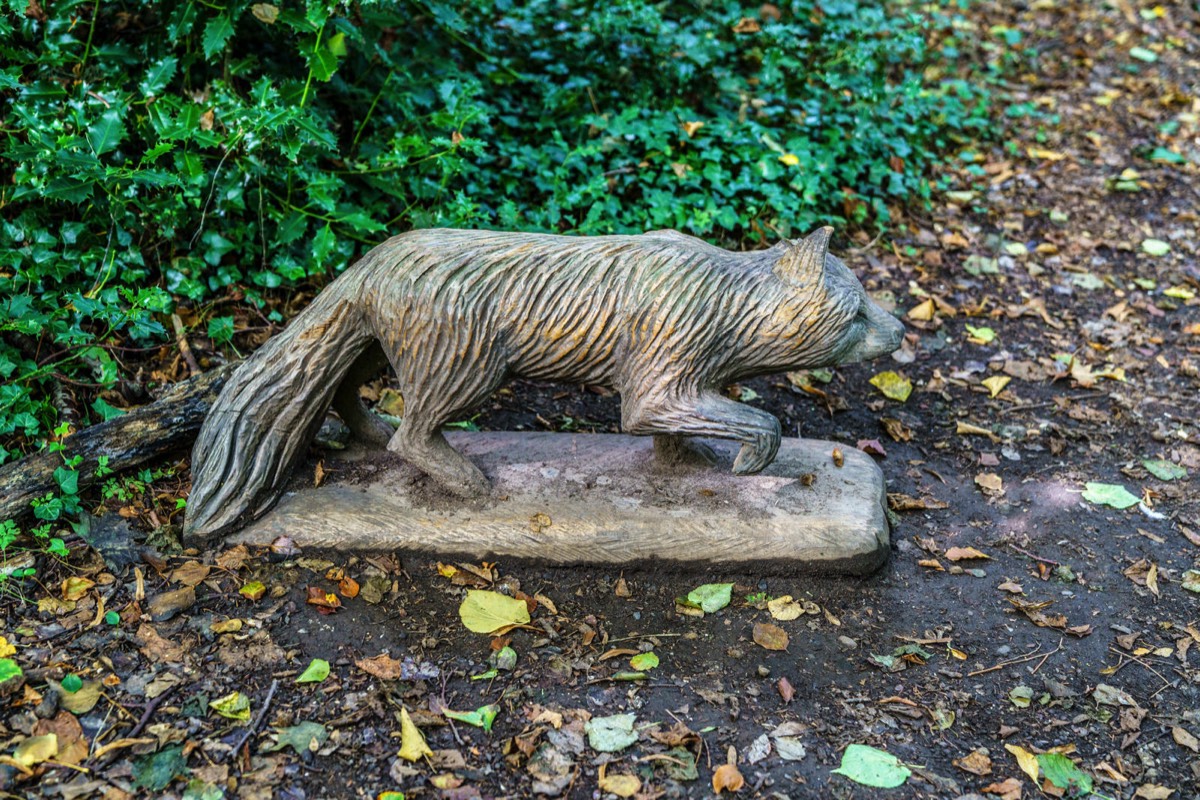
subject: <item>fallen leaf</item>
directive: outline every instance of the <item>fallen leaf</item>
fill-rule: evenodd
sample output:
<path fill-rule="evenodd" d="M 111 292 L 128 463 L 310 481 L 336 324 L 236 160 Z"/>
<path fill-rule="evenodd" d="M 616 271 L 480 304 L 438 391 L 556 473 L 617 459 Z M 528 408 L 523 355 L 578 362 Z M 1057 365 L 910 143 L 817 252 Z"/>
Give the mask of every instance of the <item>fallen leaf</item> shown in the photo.
<path fill-rule="evenodd" d="M 248 697 L 237 690 L 225 696 L 209 702 L 209 706 L 219 715 L 228 719 L 243 721 L 249 720 L 251 715 L 251 705 Z"/>
<path fill-rule="evenodd" d="M 982 489 L 985 494 L 992 496 L 1000 496 L 1004 494 L 1003 481 L 1001 477 L 994 473 L 979 473 L 974 479 L 976 484 Z"/>
<path fill-rule="evenodd" d="M 757 623 L 753 626 L 752 635 L 754 642 L 765 649 L 775 651 L 783 651 L 787 649 L 789 642 L 789 637 L 786 631 L 778 626 L 768 623 Z"/>
<path fill-rule="evenodd" d="M 982 791 L 987 794 L 997 795 L 1003 800 L 1021 800 L 1022 794 L 1022 786 L 1019 780 L 1013 778 L 1009 778 L 1004 781 L 990 784 L 982 788 Z"/>
<path fill-rule="evenodd" d="M 989 756 L 985 753 L 977 749 L 959 759 L 955 759 L 951 762 L 960 769 L 978 776 L 986 776 L 992 772 L 992 762 Z"/>
<path fill-rule="evenodd" d="M 433 752 L 428 746 L 422 733 L 412 721 L 406 708 L 401 708 L 401 746 L 397 756 L 410 762 L 414 762 L 424 757 L 432 756 Z"/>
<path fill-rule="evenodd" d="M 23 767 L 31 767 L 46 761 L 54 759 L 58 754 L 58 739 L 56 734 L 48 733 L 43 735 L 29 737 L 22 741 L 15 750 L 11 758 Z"/>
<path fill-rule="evenodd" d="M 1001 441 L 999 436 L 987 429 L 970 423 L 959 421 L 956 425 L 956 434 L 961 435 L 980 435 L 988 437 L 992 442 L 997 443 Z"/>
<path fill-rule="evenodd" d="M 1181 480 L 1188 478 L 1188 473 L 1186 469 L 1172 462 L 1160 459 L 1144 459 L 1142 462 L 1143 466 L 1155 477 L 1163 481 Z"/>
<path fill-rule="evenodd" d="M 1172 727 L 1172 738 L 1177 744 L 1190 750 L 1195 753 L 1200 753 L 1200 740 L 1195 736 L 1185 729 L 1179 726 Z"/>
<path fill-rule="evenodd" d="M 1146 800 L 1168 800 L 1175 790 L 1156 784 L 1148 783 L 1140 786 L 1133 796 L 1135 799 Z"/>
<path fill-rule="evenodd" d="M 365 672 L 383 680 L 400 680 L 403 674 L 402 662 L 385 653 L 374 657 L 356 660 L 355 664 Z"/>
<path fill-rule="evenodd" d="M 312 660 L 308 666 L 296 679 L 295 683 L 318 683 L 324 681 L 330 672 L 330 666 L 327 661 L 318 658 Z"/>
<path fill-rule="evenodd" d="M 731 601 L 733 583 L 704 584 L 688 592 L 687 601 L 693 605 L 698 607 L 705 613 L 713 613 L 728 606 Z"/>
<path fill-rule="evenodd" d="M 993 375 L 981 381 L 982 385 L 989 389 L 990 397 L 994 398 L 1010 383 L 1011 378 L 1007 376 L 997 375 Z"/>
<path fill-rule="evenodd" d="M 1005 749 L 1015 757 L 1019 767 L 1030 779 L 1036 786 L 1038 783 L 1039 766 L 1036 755 L 1029 751 L 1017 745 L 1004 744 Z"/>
<path fill-rule="evenodd" d="M 606 773 L 607 764 L 602 764 L 598 771 L 598 785 L 601 790 L 625 798 L 632 797 L 641 790 L 641 779 L 631 774 L 616 774 L 610 775 Z"/>
<path fill-rule="evenodd" d="M 460 618 L 467 629 L 477 633 L 491 633 L 505 627 L 529 623 L 530 618 L 526 602 L 492 591 L 486 590 L 469 590 L 459 609 Z"/>
<path fill-rule="evenodd" d="M 1096 504 L 1105 505 L 1118 509 L 1126 509 L 1138 503 L 1140 499 L 1128 491 L 1123 485 L 1087 482 L 1085 490 L 1082 495 L 1083 499 Z"/>
<path fill-rule="evenodd" d="M 745 782 L 743 777 L 735 765 L 727 763 L 718 767 L 714 772 L 712 779 L 713 790 L 718 794 L 726 791 L 737 792 L 744 786 Z"/>
<path fill-rule="evenodd" d="M 804 606 L 800 603 L 794 600 L 791 595 L 784 595 L 767 602 L 767 608 L 773 618 L 780 621 L 789 621 L 794 620 L 801 616 L 805 613 Z"/>
<path fill-rule="evenodd" d="M 590 746 L 600 752 L 618 752 L 638 741 L 638 734 L 634 727 L 636 719 L 635 714 L 620 714 L 604 717 L 594 717 L 585 723 L 585 731 Z"/>
<path fill-rule="evenodd" d="M 956 562 L 964 560 L 987 559 L 991 557 L 973 547 L 951 547 L 945 551 L 945 556 L 948 560 Z"/>
<path fill-rule="evenodd" d="M 890 399 L 900 402 L 905 402 L 911 394 L 913 387 L 912 383 L 906 378 L 893 371 L 885 371 L 874 376 L 870 379 L 869 383 L 879 389 L 881 393 Z"/>
<path fill-rule="evenodd" d="M 905 783 L 911 774 L 911 770 L 903 764 L 893 755 L 869 746 L 858 744 L 851 744 L 844 750 L 839 768 L 832 771 L 860 784 L 877 788 L 895 788 Z"/>
<path fill-rule="evenodd" d="M 69 601 L 76 601 L 81 599 L 91 588 L 95 586 L 95 582 L 90 579 L 85 577 L 74 576 L 66 578 L 62 582 L 61 591 L 63 599 Z"/>
<path fill-rule="evenodd" d="M 262 598 L 265 593 L 266 589 L 265 585 L 258 581 L 254 581 L 244 584 L 239 590 L 239 594 L 252 601 L 257 601 Z"/>

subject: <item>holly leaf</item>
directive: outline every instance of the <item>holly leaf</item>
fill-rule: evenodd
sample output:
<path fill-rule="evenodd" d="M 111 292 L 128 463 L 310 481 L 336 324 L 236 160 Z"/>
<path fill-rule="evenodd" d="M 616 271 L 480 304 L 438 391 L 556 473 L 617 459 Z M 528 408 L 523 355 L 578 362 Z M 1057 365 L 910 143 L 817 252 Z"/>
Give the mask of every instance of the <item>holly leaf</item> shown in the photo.
<path fill-rule="evenodd" d="M 234 32 L 233 23 L 229 16 L 218 14 L 206 24 L 202 42 L 203 49 L 206 59 L 211 59 L 213 55 L 224 49 L 225 45 Z"/>

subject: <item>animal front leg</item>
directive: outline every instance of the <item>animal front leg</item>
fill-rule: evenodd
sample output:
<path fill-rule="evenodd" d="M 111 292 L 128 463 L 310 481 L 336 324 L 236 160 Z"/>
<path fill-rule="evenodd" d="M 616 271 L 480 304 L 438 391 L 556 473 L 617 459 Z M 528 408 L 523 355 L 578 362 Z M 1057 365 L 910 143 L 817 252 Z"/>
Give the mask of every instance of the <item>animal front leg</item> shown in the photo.
<path fill-rule="evenodd" d="M 671 392 L 655 393 L 629 398 L 623 402 L 623 429 L 632 434 L 672 434 L 680 436 L 705 436 L 741 441 L 742 446 L 734 462 L 734 474 L 754 474 L 765 468 L 774 459 L 780 443 L 781 430 L 779 421 L 771 414 L 724 397 L 712 390 L 689 394 L 679 394 Z"/>

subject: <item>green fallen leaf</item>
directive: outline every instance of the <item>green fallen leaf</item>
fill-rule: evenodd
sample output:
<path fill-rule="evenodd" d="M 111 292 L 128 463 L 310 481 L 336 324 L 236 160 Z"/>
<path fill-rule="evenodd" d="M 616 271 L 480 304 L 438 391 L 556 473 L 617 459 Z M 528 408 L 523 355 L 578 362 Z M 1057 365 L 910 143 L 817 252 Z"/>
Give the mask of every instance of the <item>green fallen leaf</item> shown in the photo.
<path fill-rule="evenodd" d="M 1060 789 L 1069 791 L 1072 797 L 1086 797 L 1091 793 L 1093 786 L 1093 780 L 1091 776 L 1077 767 L 1068 757 L 1058 753 L 1043 753 L 1037 755 L 1038 763 L 1046 779 L 1056 787 Z"/>
<path fill-rule="evenodd" d="M 733 583 L 704 584 L 690 591 L 687 596 L 688 601 L 702 610 L 706 613 L 713 613 L 726 607 L 731 602 Z"/>
<path fill-rule="evenodd" d="M 182 745 L 170 747 L 156 753 L 134 760 L 132 768 L 132 776 L 134 780 L 134 786 L 155 793 L 162 792 L 176 777 L 187 774 L 188 768 Z"/>
<path fill-rule="evenodd" d="M 228 719 L 243 721 L 250 720 L 251 710 L 249 698 L 237 690 L 223 697 L 212 701 L 208 705 L 221 716 Z"/>
<path fill-rule="evenodd" d="M 1032 701 L 1033 695 L 1033 691 L 1030 687 L 1022 685 L 1018 685 L 1011 690 L 1008 696 L 1013 705 L 1019 708 L 1028 708 Z"/>
<path fill-rule="evenodd" d="M 832 771 L 863 785 L 879 788 L 894 788 L 904 784 L 912 772 L 893 755 L 869 746 L 851 743 L 844 751 L 839 768 Z"/>
<path fill-rule="evenodd" d="M 636 719 L 635 714 L 622 714 L 605 717 L 595 717 L 585 723 L 585 731 L 587 735 L 589 744 L 592 748 L 600 752 L 618 752 L 638 741 L 638 734 L 634 727 Z"/>
<path fill-rule="evenodd" d="M 526 602 L 492 591 L 480 590 L 469 590 L 459 610 L 460 618 L 467 629 L 477 633 L 489 633 L 511 625 L 528 623 L 530 618 Z"/>
<path fill-rule="evenodd" d="M 1014 257 L 1020 257 L 1028 254 L 1028 249 L 1025 244 L 1018 242 L 1009 242 L 1004 245 L 1004 249 L 1007 254 Z"/>
<path fill-rule="evenodd" d="M 1087 482 L 1085 491 L 1082 496 L 1084 500 L 1097 504 L 1106 505 L 1118 509 L 1126 509 L 1139 503 L 1139 498 L 1131 493 L 1122 485 Z"/>
<path fill-rule="evenodd" d="M 329 674 L 330 670 L 330 666 L 328 662 L 322 659 L 313 659 L 309 665 L 296 680 L 296 683 L 315 683 L 323 681 Z"/>
<path fill-rule="evenodd" d="M 1144 459 L 1142 462 L 1143 466 L 1155 477 L 1161 480 L 1166 481 L 1185 479 L 1189 476 L 1186 469 L 1172 462 L 1160 459 Z"/>
<path fill-rule="evenodd" d="M 480 674 L 471 676 L 470 680 L 491 680 L 496 678 L 500 674 L 496 668 L 492 668 Z"/>
<path fill-rule="evenodd" d="M 912 392 L 913 387 L 911 381 L 893 371 L 885 371 L 872 377 L 869 382 L 883 393 L 887 398 L 902 402 L 906 401 Z"/>
<path fill-rule="evenodd" d="M 293 726 L 275 729 L 276 742 L 265 749 L 269 751 L 277 751 L 290 746 L 298 756 L 306 752 L 314 752 L 328 740 L 328 732 L 323 724 L 311 721 L 303 721 Z"/>
<path fill-rule="evenodd" d="M 73 694 L 79 691 L 83 685 L 82 679 L 76 674 L 69 674 L 62 679 L 61 688 L 68 693 Z"/>
<path fill-rule="evenodd" d="M 1171 251 L 1171 247 L 1169 243 L 1158 239 L 1148 238 L 1142 242 L 1141 247 L 1143 251 L 1153 256 L 1161 256 L 1165 255 Z"/>
<path fill-rule="evenodd" d="M 1181 587 L 1186 590 L 1195 593 L 1200 594 L 1200 570 L 1190 569 L 1183 573 L 1181 580 Z"/>
<path fill-rule="evenodd" d="M 458 712 L 446 709 L 443 713 L 447 718 L 462 722 L 466 724 L 481 728 L 486 732 L 490 733 L 500 707 L 496 704 L 489 704 L 469 712 Z"/>
<path fill-rule="evenodd" d="M 225 796 L 224 790 L 216 785 L 202 780 L 198 778 L 193 778 L 188 783 L 182 796 L 182 800 L 224 800 Z"/>
<path fill-rule="evenodd" d="M 1129 53 L 1131 57 L 1146 63 L 1155 63 L 1158 59 L 1158 55 L 1154 52 L 1145 48 L 1136 46 L 1130 49 Z"/>
<path fill-rule="evenodd" d="M 988 344 L 994 341 L 996 337 L 996 332 L 992 328 L 984 326 L 978 327 L 967 324 L 966 329 L 971 338 L 984 344 Z"/>
<path fill-rule="evenodd" d="M 660 662 L 658 656 L 652 652 L 645 652 L 632 657 L 629 663 L 634 670 L 641 671 L 652 669 L 658 666 Z"/>

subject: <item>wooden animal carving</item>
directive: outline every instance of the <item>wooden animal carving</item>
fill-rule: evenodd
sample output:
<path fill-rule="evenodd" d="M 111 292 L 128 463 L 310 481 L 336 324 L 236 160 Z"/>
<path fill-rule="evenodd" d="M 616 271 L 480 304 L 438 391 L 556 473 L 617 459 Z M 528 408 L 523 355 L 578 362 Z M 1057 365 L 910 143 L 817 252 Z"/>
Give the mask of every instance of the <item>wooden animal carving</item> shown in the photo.
<path fill-rule="evenodd" d="M 446 442 L 441 426 L 470 412 L 506 381 L 517 377 L 613 387 L 621 394 L 622 429 L 631 434 L 655 435 L 655 452 L 664 460 L 705 458 L 708 454 L 685 437 L 716 437 L 743 443 L 732 468 L 736 474 L 757 473 L 774 460 L 781 429 L 775 416 L 723 396 L 722 387 L 753 376 L 874 358 L 897 349 L 904 326 L 872 301 L 844 263 L 827 252 L 832 228 L 821 228 L 803 240 L 783 241 L 761 252 L 729 252 L 673 230 L 626 236 L 582 237 L 444 229 L 418 230 L 387 240 L 331 284 L 285 330 L 261 347 L 229 380 L 203 426 L 193 451 L 193 484 L 184 535 L 193 542 L 214 538 L 264 513 L 276 501 L 331 405 L 355 435 L 399 454 L 448 491 L 461 496 L 486 495 L 491 486 L 480 470 Z M 404 398 L 403 422 L 396 431 L 361 404 L 357 387 L 390 362 Z"/>

